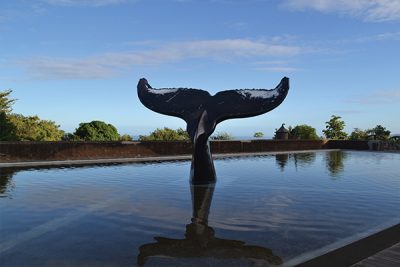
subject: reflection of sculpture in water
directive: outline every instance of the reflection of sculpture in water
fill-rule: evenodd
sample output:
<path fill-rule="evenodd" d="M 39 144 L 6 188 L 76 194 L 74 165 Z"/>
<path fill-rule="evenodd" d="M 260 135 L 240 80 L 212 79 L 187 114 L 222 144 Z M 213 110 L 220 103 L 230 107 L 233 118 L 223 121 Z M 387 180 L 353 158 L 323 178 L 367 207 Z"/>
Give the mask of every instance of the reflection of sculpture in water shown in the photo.
<path fill-rule="evenodd" d="M 235 118 L 242 118 L 260 115 L 272 110 L 281 104 L 287 95 L 289 88 L 289 79 L 285 76 L 274 90 L 256 89 L 230 90 L 218 92 L 216 95 L 212 96 L 206 91 L 197 89 L 181 88 L 155 89 L 151 87 L 146 79 L 140 79 L 137 88 L 138 92 L 138 96 L 143 105 L 156 112 L 166 115 L 178 117 L 186 121 L 187 125 L 186 129 L 194 146 L 191 169 L 191 180 L 195 183 L 205 183 L 216 180 L 214 164 L 210 153 L 209 138 L 214 131 L 217 124 L 225 120 Z"/>
<path fill-rule="evenodd" d="M 340 175 L 344 170 L 344 167 L 343 160 L 345 160 L 347 156 L 344 151 L 330 151 L 329 153 L 328 151 L 326 158 L 325 157 L 326 163 L 327 169 L 328 169 L 332 177 L 336 177 Z"/>
<path fill-rule="evenodd" d="M 206 258 L 229 259 L 248 259 L 256 261 L 259 263 L 265 263 L 266 266 L 283 264 L 281 258 L 273 254 L 270 249 L 258 246 L 245 245 L 244 241 L 217 238 L 213 229 L 208 226 L 208 217 L 214 189 L 214 183 L 203 185 L 192 185 L 191 189 L 193 209 L 193 216 L 190 224 L 186 225 L 185 239 L 174 239 L 162 237 L 155 237 L 156 242 L 143 245 L 139 248 L 138 265 L 142 267 L 151 256 L 164 256 L 176 258 Z"/>

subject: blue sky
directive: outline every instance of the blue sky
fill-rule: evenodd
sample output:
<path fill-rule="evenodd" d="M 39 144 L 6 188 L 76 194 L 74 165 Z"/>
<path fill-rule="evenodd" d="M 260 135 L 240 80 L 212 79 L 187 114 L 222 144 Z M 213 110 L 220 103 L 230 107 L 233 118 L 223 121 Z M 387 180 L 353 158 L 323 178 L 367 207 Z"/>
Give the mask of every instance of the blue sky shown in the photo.
<path fill-rule="evenodd" d="M 380 124 L 395 133 L 400 133 L 399 103 L 400 95 L 400 0 L 280 0 L 251 0 L 245 1 L 223 0 L 11 0 L 0 0 L 0 90 L 13 89 L 13 96 L 18 99 L 13 111 L 27 115 L 37 115 L 43 119 L 53 120 L 65 131 L 72 132 L 82 122 L 101 120 L 116 126 L 121 134 L 127 133 L 132 135 L 147 134 L 158 127 L 185 128 L 185 123 L 181 120 L 152 112 L 141 105 L 136 94 L 136 86 L 139 78 L 146 77 L 153 87 L 189 87 L 207 90 L 213 94 L 221 90 L 247 88 L 274 88 L 285 75 L 291 79 L 291 88 L 285 101 L 275 110 L 257 117 L 226 121 L 218 125 L 216 132 L 226 131 L 236 136 L 250 136 L 258 130 L 269 136 L 283 123 L 289 125 L 308 124 L 316 128 L 319 135 L 332 114 L 340 115 L 346 123 L 346 131 L 351 132 L 355 128 L 368 129 Z"/>

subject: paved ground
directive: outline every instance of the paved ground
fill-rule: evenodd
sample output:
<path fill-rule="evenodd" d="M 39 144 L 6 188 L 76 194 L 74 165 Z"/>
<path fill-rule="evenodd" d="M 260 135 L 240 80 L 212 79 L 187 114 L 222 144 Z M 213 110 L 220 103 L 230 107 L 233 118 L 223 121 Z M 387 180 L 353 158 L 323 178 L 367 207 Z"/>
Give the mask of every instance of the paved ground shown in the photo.
<path fill-rule="evenodd" d="M 322 255 L 297 265 L 295 267 L 348 267 L 352 266 L 361 267 L 390 267 L 394 266 L 399 267 L 400 259 L 400 224 L 398 224 L 374 234 Z M 390 263 L 395 265 L 387 265 Z"/>
<path fill-rule="evenodd" d="M 355 264 L 350 267 L 399 267 L 400 265 L 400 243 L 397 243 L 391 247 L 384 250 Z"/>

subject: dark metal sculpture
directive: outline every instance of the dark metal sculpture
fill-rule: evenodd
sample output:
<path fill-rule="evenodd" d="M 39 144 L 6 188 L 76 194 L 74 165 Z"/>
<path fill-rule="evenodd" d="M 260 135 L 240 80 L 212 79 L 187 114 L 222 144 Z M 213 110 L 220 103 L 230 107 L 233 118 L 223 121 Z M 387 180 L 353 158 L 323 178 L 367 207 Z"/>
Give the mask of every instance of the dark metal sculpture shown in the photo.
<path fill-rule="evenodd" d="M 138 266 L 144 266 L 148 258 L 156 256 L 161 257 L 178 258 L 200 258 L 235 259 L 239 260 L 246 259 L 256 262 L 262 262 L 264 266 L 274 266 L 282 264 L 282 259 L 271 251 L 271 249 L 259 246 L 250 245 L 246 245 L 245 242 L 239 240 L 223 239 L 216 237 L 214 229 L 208 225 L 208 219 L 215 183 L 210 183 L 201 185 L 191 185 L 192 204 L 193 212 L 191 223 L 186 225 L 185 239 L 177 239 L 162 237 L 153 237 L 157 242 L 145 244 L 140 246 L 137 261 Z"/>
<path fill-rule="evenodd" d="M 243 89 L 222 91 L 212 96 L 206 91 L 198 89 L 186 88 L 171 88 L 153 89 L 145 78 L 140 79 L 137 88 L 140 101 L 148 108 L 156 112 L 167 115 L 179 117 L 186 121 L 187 125 L 187 130 L 194 146 L 191 170 L 191 178 L 193 182 L 198 183 L 206 182 L 215 180 L 216 176 L 213 161 L 210 152 L 209 137 L 214 131 L 217 124 L 227 119 L 251 117 L 263 114 L 279 106 L 285 98 L 289 89 L 289 79 L 285 76 L 276 88 L 271 90 L 261 89 Z"/>

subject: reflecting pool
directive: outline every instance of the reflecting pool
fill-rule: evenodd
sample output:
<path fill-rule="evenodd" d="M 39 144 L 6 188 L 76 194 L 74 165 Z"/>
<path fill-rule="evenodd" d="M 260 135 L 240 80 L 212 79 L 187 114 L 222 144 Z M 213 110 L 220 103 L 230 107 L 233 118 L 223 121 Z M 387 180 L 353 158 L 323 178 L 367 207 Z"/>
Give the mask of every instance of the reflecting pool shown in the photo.
<path fill-rule="evenodd" d="M 320 151 L 314 152 L 245 157 L 235 157 L 215 160 L 218 177 L 216 184 L 194 186 L 189 184 L 190 161 L 183 161 L 42 169 L 0 168 L 0 266 L 224 266 L 290 266 L 400 222 L 400 174 L 398 170 L 400 154 L 347 151 Z"/>

